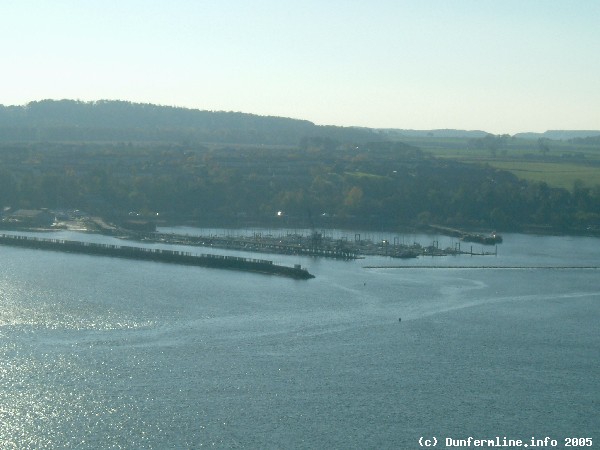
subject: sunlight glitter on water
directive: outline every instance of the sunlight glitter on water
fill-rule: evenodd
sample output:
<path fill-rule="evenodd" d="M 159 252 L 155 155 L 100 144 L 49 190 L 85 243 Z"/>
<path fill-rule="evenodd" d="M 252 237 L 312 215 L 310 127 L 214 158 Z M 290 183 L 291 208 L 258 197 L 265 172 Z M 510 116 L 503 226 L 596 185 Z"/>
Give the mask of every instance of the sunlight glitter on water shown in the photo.
<path fill-rule="evenodd" d="M 459 431 L 480 434 L 546 432 L 550 426 L 559 433 L 594 432 L 600 400 L 597 387 L 599 337 L 597 331 L 600 304 L 595 273 L 575 271 L 410 270 L 362 269 L 362 263 L 308 260 L 318 277 L 308 283 L 276 278 L 156 264 L 139 264 L 118 260 L 12 250 L 0 279 L 0 448 L 197 448 L 211 446 L 247 448 L 414 448 L 417 433 Z M 526 257 L 509 255 L 509 264 L 522 264 Z M 494 406 L 494 421 L 488 424 L 490 405 Z M 561 256 L 567 244 L 558 240 Z M 598 264 L 597 257 L 587 256 L 590 263 Z M 519 249 L 529 241 L 520 237 Z M 547 263 L 542 256 L 535 264 Z"/>

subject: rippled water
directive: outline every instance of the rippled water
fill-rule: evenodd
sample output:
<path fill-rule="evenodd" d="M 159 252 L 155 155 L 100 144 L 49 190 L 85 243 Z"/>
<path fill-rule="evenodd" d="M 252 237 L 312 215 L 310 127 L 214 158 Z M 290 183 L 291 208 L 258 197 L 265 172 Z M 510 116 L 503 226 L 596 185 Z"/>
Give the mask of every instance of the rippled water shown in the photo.
<path fill-rule="evenodd" d="M 600 239 L 507 235 L 497 257 L 453 257 L 404 261 L 376 258 L 347 262 L 272 255 L 276 263 L 306 265 L 318 278 L 306 281 L 227 271 L 0 247 L 0 448 L 282 448 L 417 448 L 418 437 L 489 438 L 502 435 L 513 439 L 549 436 L 561 441 L 566 437 L 591 437 L 600 444 L 600 332 L 600 269 L 568 269 L 564 266 L 600 267 Z M 479 266 L 530 267 L 562 267 L 551 269 L 484 269 Z M 409 269 L 365 269 L 364 266 L 414 265 Z M 59 237 L 79 239 L 81 235 L 62 233 Z M 110 238 L 85 236 L 103 242 Z"/>

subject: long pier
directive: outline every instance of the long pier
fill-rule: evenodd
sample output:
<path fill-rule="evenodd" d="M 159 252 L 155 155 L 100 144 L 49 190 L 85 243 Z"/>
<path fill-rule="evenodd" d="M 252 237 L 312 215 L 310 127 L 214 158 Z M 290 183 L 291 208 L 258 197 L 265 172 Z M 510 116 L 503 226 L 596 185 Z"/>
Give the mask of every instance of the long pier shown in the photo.
<path fill-rule="evenodd" d="M 59 251 L 64 252 L 115 257 L 204 267 L 235 270 L 266 274 L 285 276 L 297 279 L 307 279 L 315 277 L 306 270 L 298 265 L 291 267 L 274 264 L 268 260 L 254 259 L 231 256 L 208 254 L 193 254 L 188 252 L 140 247 L 111 245 L 58 239 L 49 239 L 18 235 L 0 234 L 0 245 L 6 245 L 33 249 Z"/>

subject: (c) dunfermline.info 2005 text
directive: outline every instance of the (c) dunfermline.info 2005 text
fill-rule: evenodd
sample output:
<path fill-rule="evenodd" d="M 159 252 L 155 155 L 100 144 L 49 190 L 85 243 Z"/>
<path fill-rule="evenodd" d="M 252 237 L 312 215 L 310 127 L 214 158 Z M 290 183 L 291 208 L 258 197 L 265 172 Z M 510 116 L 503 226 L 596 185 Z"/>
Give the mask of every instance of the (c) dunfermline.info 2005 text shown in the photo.
<path fill-rule="evenodd" d="M 593 446 L 592 438 L 576 437 L 570 437 L 559 440 L 547 436 L 542 438 L 532 437 L 526 440 L 520 439 L 511 439 L 506 437 L 482 438 L 475 438 L 471 436 L 464 438 L 447 437 L 438 441 L 437 437 L 434 436 L 430 437 L 420 437 L 418 442 L 421 447 L 435 447 L 439 444 L 445 445 L 446 448 L 458 447 L 463 448 L 467 447 L 494 448 L 548 448 L 557 447 L 559 443 L 563 444 L 564 448 L 571 447 L 577 448 Z"/>

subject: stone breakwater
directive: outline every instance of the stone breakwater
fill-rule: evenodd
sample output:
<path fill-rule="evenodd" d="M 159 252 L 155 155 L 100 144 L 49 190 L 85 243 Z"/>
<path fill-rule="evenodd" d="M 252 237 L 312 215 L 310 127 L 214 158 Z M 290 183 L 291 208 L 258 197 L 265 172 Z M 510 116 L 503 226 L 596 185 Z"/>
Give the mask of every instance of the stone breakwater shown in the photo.
<path fill-rule="evenodd" d="M 139 247 L 103 244 L 55 239 L 47 239 L 27 236 L 0 234 L 0 245 L 7 245 L 42 250 L 46 250 L 93 255 L 125 258 L 132 259 L 222 269 L 226 269 L 284 276 L 297 279 L 307 279 L 315 277 L 306 270 L 298 265 L 291 267 L 274 264 L 268 260 L 245 258 L 240 257 L 209 254 L 194 254 L 187 252 Z"/>

